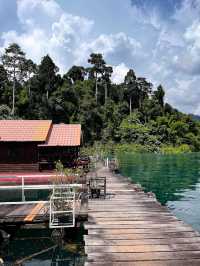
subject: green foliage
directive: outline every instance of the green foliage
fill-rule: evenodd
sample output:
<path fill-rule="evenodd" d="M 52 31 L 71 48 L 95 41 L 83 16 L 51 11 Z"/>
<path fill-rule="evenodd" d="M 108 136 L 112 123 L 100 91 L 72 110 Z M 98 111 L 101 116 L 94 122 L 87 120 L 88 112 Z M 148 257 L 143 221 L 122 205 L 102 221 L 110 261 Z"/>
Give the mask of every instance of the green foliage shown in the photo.
<path fill-rule="evenodd" d="M 190 153 L 192 151 L 189 145 L 185 144 L 182 144 L 182 145 L 174 147 L 175 146 L 163 146 L 161 149 L 161 153 L 168 154 L 173 154 L 186 153 Z"/>
<path fill-rule="evenodd" d="M 82 176 L 84 173 L 83 169 L 73 168 L 65 168 L 60 160 L 55 163 L 55 168 L 57 176 L 62 176 L 60 180 L 61 182 L 61 180 L 67 182 L 65 181 L 70 182 L 74 182 L 75 180 L 75 178 Z"/>
<path fill-rule="evenodd" d="M 191 116 L 181 113 L 164 101 L 165 92 L 161 84 L 154 91 L 152 84 L 143 77 L 137 77 L 133 69 L 129 70 L 121 84 L 113 84 L 111 80 L 111 75 L 113 71 L 112 66 L 107 64 L 102 54 L 92 53 L 88 60 L 90 67 L 85 69 L 83 66 L 72 66 L 62 77 L 58 72 L 58 68 L 49 55 L 44 56 L 38 66 L 31 60 L 26 58 L 25 54 L 17 44 L 10 44 L 3 54 L 0 66 L 0 111 L 0 119 L 20 118 L 23 119 L 52 119 L 54 123 L 81 123 L 83 132 L 83 139 L 86 146 L 95 147 L 90 149 L 90 153 L 98 153 L 104 155 L 116 152 L 119 150 L 130 151 L 152 152 L 167 151 L 167 146 L 172 153 L 175 150 L 186 152 L 187 150 L 200 151 L 200 122 L 192 119 Z"/>
<path fill-rule="evenodd" d="M 84 77 L 86 73 L 84 67 L 78 66 L 73 66 L 67 73 L 67 74 L 63 77 L 68 79 L 72 82 L 70 83 L 74 83 L 78 81 L 83 81 L 84 79 Z"/>
<path fill-rule="evenodd" d="M 144 145 L 131 143 L 132 144 L 120 144 L 116 145 L 115 152 L 116 154 L 129 153 L 139 153 L 137 152 L 141 153 L 152 152 L 152 147 L 149 147 Z"/>
<path fill-rule="evenodd" d="M 11 119 L 12 115 L 11 117 L 11 109 L 6 105 L 0 105 L 0 119 Z"/>

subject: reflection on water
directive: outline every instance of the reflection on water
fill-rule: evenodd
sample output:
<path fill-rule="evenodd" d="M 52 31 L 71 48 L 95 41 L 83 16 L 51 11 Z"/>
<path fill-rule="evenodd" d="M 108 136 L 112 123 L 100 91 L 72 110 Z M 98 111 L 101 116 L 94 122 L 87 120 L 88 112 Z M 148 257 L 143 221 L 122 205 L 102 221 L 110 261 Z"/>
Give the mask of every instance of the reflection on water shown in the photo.
<path fill-rule="evenodd" d="M 69 229 L 64 241 L 56 241 L 51 238 L 51 231 L 48 229 L 26 229 L 12 232 L 12 237 L 8 243 L 4 242 L 0 248 L 0 256 L 7 264 L 5 265 L 13 265 L 34 266 L 38 265 L 51 266 L 60 266 L 64 265 L 69 266 L 83 266 L 85 259 L 84 255 L 83 238 L 83 229 L 77 230 Z M 45 251 L 42 254 L 41 251 Z"/>
<path fill-rule="evenodd" d="M 134 183 L 140 183 L 145 191 L 151 191 L 155 193 L 158 200 L 163 204 L 167 205 L 176 216 L 182 219 L 187 223 L 192 225 L 196 230 L 200 231 L 200 153 L 190 153 L 192 154 L 170 155 L 148 154 L 122 154 L 119 156 L 120 166 L 120 170 L 122 174 L 130 177 Z"/>
<path fill-rule="evenodd" d="M 44 200 L 44 201 L 49 199 L 50 195 L 50 190 L 43 190 L 39 189 L 41 190 L 25 190 L 24 192 L 25 200 L 28 201 L 37 201 Z M 22 193 L 21 189 L 14 189 L 10 190 L 1 190 L 0 193 L 0 202 L 11 202 L 22 201 Z"/>

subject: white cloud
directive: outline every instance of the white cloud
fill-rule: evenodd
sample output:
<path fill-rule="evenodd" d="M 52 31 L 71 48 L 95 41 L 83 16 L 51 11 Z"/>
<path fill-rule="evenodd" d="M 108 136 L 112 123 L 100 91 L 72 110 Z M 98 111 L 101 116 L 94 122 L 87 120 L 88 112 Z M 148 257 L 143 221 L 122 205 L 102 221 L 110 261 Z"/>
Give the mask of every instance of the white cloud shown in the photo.
<path fill-rule="evenodd" d="M 116 63 L 120 63 L 121 63 L 122 58 L 127 59 L 124 57 L 128 56 L 129 58 L 134 56 L 135 54 L 140 52 L 140 50 L 141 46 L 139 42 L 135 40 L 135 39 L 128 36 L 125 33 L 121 32 L 120 33 L 107 35 L 103 34 L 98 37 L 97 38 L 90 42 L 83 42 L 80 46 L 75 52 L 76 57 L 76 61 L 74 61 L 78 64 L 84 63 L 86 58 L 88 58 L 89 54 L 93 52 L 102 53 L 105 57 L 109 59 L 113 55 L 114 57 L 112 61 L 113 62 L 115 63 L 114 61 L 115 59 L 121 61 Z"/>
<path fill-rule="evenodd" d="M 195 56 L 200 55 L 200 21 L 198 20 L 197 20 L 193 22 L 192 25 L 187 28 L 184 36 L 187 42 L 188 41 L 189 43 L 189 47 L 191 54 Z"/>
<path fill-rule="evenodd" d="M 124 78 L 127 73 L 129 69 L 124 63 L 122 63 L 116 66 L 113 66 L 113 68 L 112 81 L 117 84 L 122 83 L 124 80 Z"/>
<path fill-rule="evenodd" d="M 62 10 L 58 3 L 53 0 L 18 0 L 17 11 L 18 17 L 23 29 L 22 33 L 11 31 L 3 33 L 1 37 L 3 41 L 3 47 L 7 47 L 9 43 L 16 42 L 19 44 L 26 53 L 28 57 L 32 58 L 35 62 L 39 63 L 42 57 L 48 53 L 59 67 L 62 74 L 73 64 L 86 64 L 90 53 L 95 52 L 101 53 L 112 61 L 116 60 L 115 64 L 117 65 L 121 63 L 121 59 L 127 60 L 134 56 L 139 56 L 141 46 L 138 41 L 122 32 L 108 35 L 102 34 L 94 39 L 90 37 L 93 27 L 94 22 L 87 18 L 70 14 Z"/>
<path fill-rule="evenodd" d="M 192 1 L 184 0 L 180 8 L 176 10 L 171 18 L 163 23 L 157 36 L 154 40 L 155 44 L 155 47 L 153 51 L 153 57 L 148 60 L 150 66 L 146 66 L 146 75 L 157 85 L 162 82 L 166 90 L 166 98 L 168 102 L 183 111 L 190 113 L 192 112 L 200 114 L 200 103 L 199 105 L 200 93 L 199 85 L 200 79 L 200 22 L 199 18 L 200 8 L 200 1 Z"/>
<path fill-rule="evenodd" d="M 61 72 L 64 72 L 73 62 L 75 58 L 73 52 L 76 48 L 77 49 L 90 32 L 94 22 L 84 17 L 77 16 L 64 12 L 54 0 L 45 1 L 47 0 L 19 0 L 17 13 L 23 28 L 23 33 L 18 33 L 15 31 L 10 31 L 2 34 L 1 38 L 4 42 L 2 47 L 7 47 L 12 42 L 17 42 L 22 48 L 26 52 L 27 56 L 31 58 L 38 63 L 39 63 L 42 57 L 48 53 L 53 58 L 55 62 L 60 68 Z"/>
<path fill-rule="evenodd" d="M 190 113 L 199 114 L 200 108 L 200 101 L 199 103 L 200 95 L 200 90 L 198 89 L 200 81 L 200 77 L 194 77 L 190 79 L 184 79 L 186 78 L 180 79 L 176 79 L 173 83 L 171 88 L 170 86 L 168 92 L 168 96 L 171 100 L 171 103 L 176 106 L 178 105 L 180 108 L 185 110 L 185 112 Z"/>
<path fill-rule="evenodd" d="M 28 25 L 29 27 L 37 25 L 44 26 L 48 23 L 52 24 L 50 23 L 54 22 L 54 20 L 59 18 L 59 17 L 63 12 L 61 8 L 55 0 L 47 0 L 49 1 L 43 0 L 18 0 L 17 3 L 17 14 L 19 19 L 22 24 L 26 24 L 26 28 Z"/>
<path fill-rule="evenodd" d="M 79 16 L 70 13 L 62 8 L 58 1 L 54 0 L 17 0 L 17 13 L 19 22 L 21 26 L 21 32 L 11 31 L 2 33 L 1 38 L 3 44 L 0 48 L 0 52 L 11 42 L 17 42 L 26 53 L 28 57 L 39 63 L 42 57 L 48 53 L 59 67 L 62 73 L 74 64 L 86 64 L 90 53 L 95 52 L 103 53 L 107 63 L 114 65 L 112 78 L 114 82 L 118 83 L 122 81 L 129 68 L 133 68 L 137 75 L 146 77 L 157 85 L 161 83 L 166 90 L 166 97 L 167 101 L 183 111 L 190 112 L 200 113 L 199 101 L 200 97 L 199 87 L 200 79 L 200 0 L 183 0 L 181 5 L 167 18 L 159 13 L 159 9 L 153 7 L 149 8 L 134 6 L 123 9 L 129 0 L 118 1 L 118 9 L 122 10 L 126 10 L 127 13 L 120 13 L 123 17 L 123 23 L 120 21 L 114 0 L 110 0 L 110 6 L 102 2 L 101 7 L 102 9 L 104 4 L 106 11 L 109 7 L 113 22 L 125 25 L 123 29 L 112 31 L 112 25 L 104 25 L 102 16 L 100 25 L 94 25 L 95 21 L 83 15 Z"/>
<path fill-rule="evenodd" d="M 183 26 L 181 27 L 187 27 L 190 23 L 199 18 L 200 8 L 200 4 L 199 0 L 183 0 L 182 3 L 181 7 L 177 8 L 176 9 L 174 14 L 173 15 L 173 19 L 179 24 Z"/>
<path fill-rule="evenodd" d="M 86 64 L 90 53 L 95 52 L 101 53 L 108 58 L 110 57 L 112 61 L 117 60 L 113 63 L 117 65 L 121 63 L 121 59 L 126 60 L 140 53 L 141 44 L 133 38 L 122 32 L 108 35 L 104 34 L 91 39 L 91 34 L 93 30 L 93 26 L 94 22 L 88 18 L 70 14 L 64 11 L 55 0 L 18 0 L 17 11 L 18 17 L 23 29 L 22 33 L 11 31 L 3 33 L 1 37 L 3 41 L 3 47 L 7 47 L 9 43 L 16 42 L 19 44 L 26 53 L 28 57 L 32 58 L 38 64 L 43 56 L 48 53 L 59 67 L 62 74 L 73 64 Z"/>

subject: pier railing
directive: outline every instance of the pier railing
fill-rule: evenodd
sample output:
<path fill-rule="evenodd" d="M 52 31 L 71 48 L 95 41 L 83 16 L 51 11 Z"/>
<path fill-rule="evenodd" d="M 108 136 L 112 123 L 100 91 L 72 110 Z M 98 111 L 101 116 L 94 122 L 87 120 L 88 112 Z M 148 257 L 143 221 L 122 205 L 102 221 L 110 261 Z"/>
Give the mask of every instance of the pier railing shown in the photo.
<path fill-rule="evenodd" d="M 34 204 L 45 207 L 45 215 L 49 214 L 49 228 L 54 228 L 75 227 L 75 220 L 76 212 L 79 208 L 81 204 L 81 198 L 82 190 L 84 190 L 84 184 L 78 184 L 74 183 L 70 184 L 60 183 L 61 184 L 56 183 L 42 184 L 26 184 L 26 178 L 22 176 L 16 180 L 18 181 L 9 185 L 8 181 L 7 184 L 0 185 L 0 193 L 3 191 L 20 191 L 21 196 L 18 201 L 10 201 L 4 201 L 0 202 L 0 206 L 11 205 L 21 205 Z M 33 190 L 48 190 L 47 196 L 47 200 L 27 200 L 25 196 L 25 192 Z M 21 178 L 21 184 L 19 181 Z"/>
<path fill-rule="evenodd" d="M 30 185 L 25 184 L 25 182 L 24 177 L 21 177 L 21 184 L 13 185 L 0 185 L 0 191 L 4 191 L 6 190 L 13 191 L 20 190 L 21 192 L 21 200 L 18 201 L 0 202 L 0 205 L 11 204 L 27 204 L 41 202 L 50 202 L 48 201 L 43 201 L 39 200 L 35 201 L 30 201 L 26 200 L 25 193 L 26 190 L 49 190 L 50 192 L 53 191 L 54 185 L 52 184 L 40 184 L 34 185 L 28 184 Z M 62 188 L 69 189 L 82 188 L 82 184 L 61 184 L 60 187 Z M 56 186 L 59 187 L 59 185 Z"/>

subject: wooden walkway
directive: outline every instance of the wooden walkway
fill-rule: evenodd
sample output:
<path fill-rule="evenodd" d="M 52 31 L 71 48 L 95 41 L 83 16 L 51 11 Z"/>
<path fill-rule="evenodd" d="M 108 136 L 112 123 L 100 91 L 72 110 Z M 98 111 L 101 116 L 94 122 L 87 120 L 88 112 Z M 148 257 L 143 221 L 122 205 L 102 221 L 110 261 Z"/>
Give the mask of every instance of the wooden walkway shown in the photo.
<path fill-rule="evenodd" d="M 135 266 L 186 266 L 184 265 L 195 266 L 200 265 L 200 234 L 193 229 L 188 225 L 177 219 L 167 208 L 162 206 L 153 198 L 149 195 L 139 190 L 137 186 L 129 182 L 127 178 L 118 176 L 111 173 L 105 167 L 98 172 L 98 176 L 107 176 L 107 195 L 106 199 L 93 199 L 89 200 L 89 206 L 88 221 L 84 228 L 88 230 L 88 234 L 84 236 L 85 244 L 85 251 L 87 255 L 87 260 L 84 266 Z"/>

